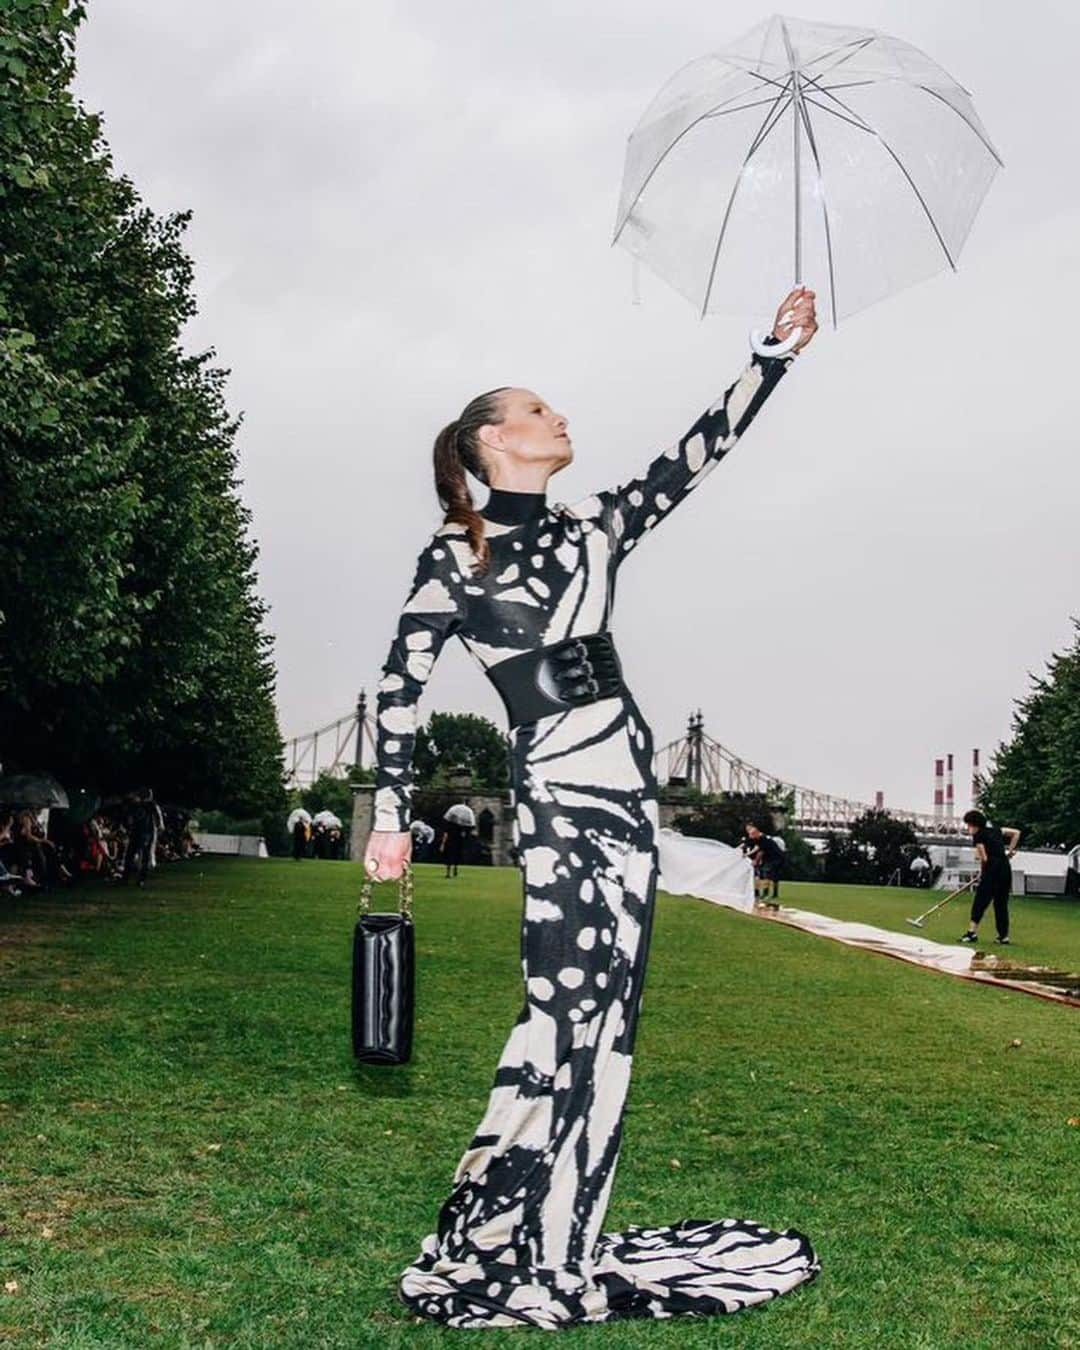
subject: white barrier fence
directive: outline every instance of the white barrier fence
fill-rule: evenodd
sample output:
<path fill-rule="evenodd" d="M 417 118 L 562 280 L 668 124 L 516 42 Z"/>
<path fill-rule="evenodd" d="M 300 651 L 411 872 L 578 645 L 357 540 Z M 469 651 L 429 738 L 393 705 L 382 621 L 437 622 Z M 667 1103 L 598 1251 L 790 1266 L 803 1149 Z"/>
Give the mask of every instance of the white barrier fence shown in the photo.
<path fill-rule="evenodd" d="M 260 836 L 249 836 L 194 832 L 194 839 L 203 852 L 209 854 L 264 858 L 269 857 L 264 838 Z"/>

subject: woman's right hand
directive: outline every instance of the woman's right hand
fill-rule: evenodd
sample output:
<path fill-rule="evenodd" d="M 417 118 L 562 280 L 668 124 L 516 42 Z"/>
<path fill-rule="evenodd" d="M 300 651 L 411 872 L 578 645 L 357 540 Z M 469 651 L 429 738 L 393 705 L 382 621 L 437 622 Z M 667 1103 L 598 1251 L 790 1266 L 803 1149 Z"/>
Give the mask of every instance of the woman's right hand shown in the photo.
<path fill-rule="evenodd" d="M 409 831 L 401 832 L 371 831 L 367 842 L 364 858 L 365 873 L 376 881 L 397 879 L 402 875 L 405 863 L 411 856 L 412 837 Z"/>
<path fill-rule="evenodd" d="M 804 286 L 796 286 L 781 303 L 777 312 L 773 330 L 773 337 L 779 341 L 785 341 L 796 327 L 802 330 L 801 337 L 792 350 L 797 353 L 810 342 L 817 330 L 815 303 L 816 292 Z"/>

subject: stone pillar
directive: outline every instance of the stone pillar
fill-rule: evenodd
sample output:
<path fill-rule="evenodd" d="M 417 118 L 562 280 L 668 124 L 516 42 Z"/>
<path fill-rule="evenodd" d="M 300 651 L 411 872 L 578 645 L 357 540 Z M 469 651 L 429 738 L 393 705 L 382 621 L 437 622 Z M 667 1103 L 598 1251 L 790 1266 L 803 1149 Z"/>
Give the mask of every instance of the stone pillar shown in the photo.
<path fill-rule="evenodd" d="M 349 855 L 352 860 L 362 861 L 363 855 L 367 840 L 373 826 L 375 788 L 373 784 L 354 784 L 352 788 L 354 800 L 350 838 Z"/>
<path fill-rule="evenodd" d="M 671 828 L 676 816 L 689 814 L 691 810 L 689 787 L 685 780 L 673 780 L 660 788 L 658 795 L 660 828 Z"/>
<path fill-rule="evenodd" d="M 493 866 L 510 866 L 515 862 L 512 855 L 514 814 L 510 804 L 510 792 L 503 791 L 486 795 L 471 795 L 467 801 L 478 820 L 478 833 L 480 817 L 486 809 L 492 816 L 492 830 L 490 842 Z"/>
<path fill-rule="evenodd" d="M 495 839 L 493 843 L 493 864 L 503 866 L 513 866 L 517 864 L 513 854 L 515 813 L 511 800 L 511 793 L 507 791 L 501 794 L 501 809 L 496 816 Z"/>

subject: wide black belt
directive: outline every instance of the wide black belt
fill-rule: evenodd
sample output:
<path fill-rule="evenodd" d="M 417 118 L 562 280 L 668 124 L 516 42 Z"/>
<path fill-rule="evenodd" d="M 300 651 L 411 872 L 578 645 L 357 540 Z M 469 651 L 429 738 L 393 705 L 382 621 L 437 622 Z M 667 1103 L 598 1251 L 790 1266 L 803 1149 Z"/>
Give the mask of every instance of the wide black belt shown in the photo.
<path fill-rule="evenodd" d="M 602 631 L 522 653 L 489 667 L 487 672 L 503 700 L 511 728 L 619 694 L 624 688 L 620 662 L 609 633 Z"/>

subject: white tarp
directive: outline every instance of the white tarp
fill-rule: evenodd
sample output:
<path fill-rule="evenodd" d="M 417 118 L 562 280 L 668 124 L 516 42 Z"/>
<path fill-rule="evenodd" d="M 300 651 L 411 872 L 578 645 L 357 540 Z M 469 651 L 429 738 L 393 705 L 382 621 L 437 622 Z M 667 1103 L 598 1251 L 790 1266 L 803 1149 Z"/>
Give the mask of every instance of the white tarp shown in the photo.
<path fill-rule="evenodd" d="M 781 906 L 776 911 L 766 910 L 764 916 L 821 936 L 955 974 L 966 974 L 971 968 L 974 953 L 971 946 L 937 943 L 919 935 L 891 931 L 864 924 L 838 920 L 822 914 Z"/>
<path fill-rule="evenodd" d="M 686 836 L 665 827 L 658 834 L 659 868 L 659 887 L 672 895 L 691 895 L 746 912 L 752 912 L 754 907 L 753 868 L 749 860 L 740 850 L 715 840 Z"/>

